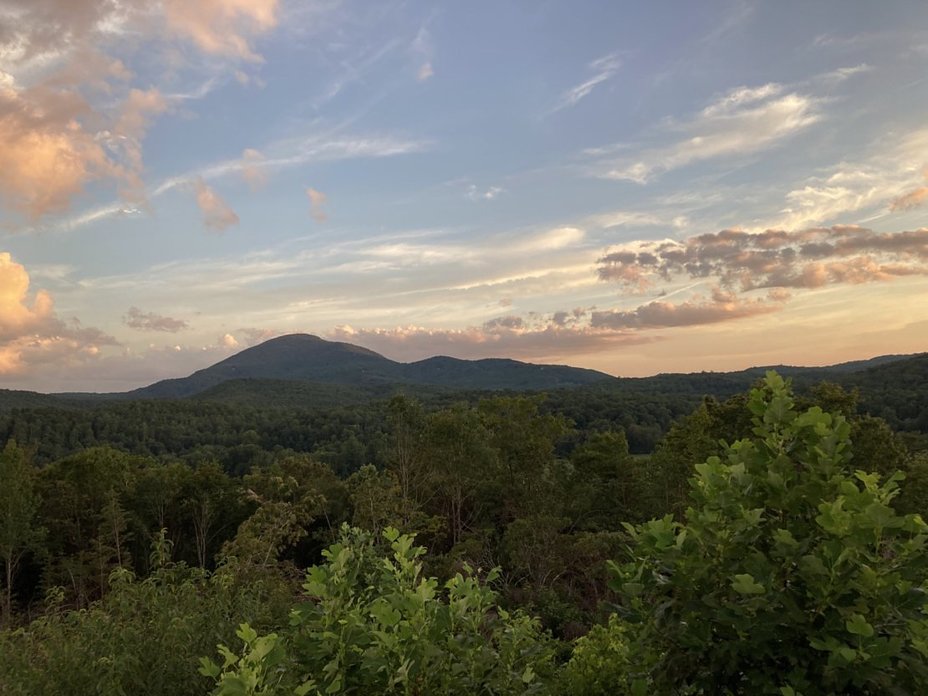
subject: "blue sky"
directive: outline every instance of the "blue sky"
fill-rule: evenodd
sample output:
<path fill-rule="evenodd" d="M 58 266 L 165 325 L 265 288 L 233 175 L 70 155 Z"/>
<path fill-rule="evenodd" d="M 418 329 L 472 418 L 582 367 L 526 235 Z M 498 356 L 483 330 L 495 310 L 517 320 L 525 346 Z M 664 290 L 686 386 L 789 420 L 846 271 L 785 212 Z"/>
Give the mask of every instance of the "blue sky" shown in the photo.
<path fill-rule="evenodd" d="M 46 390 L 118 390 L 188 373 L 273 335 L 300 331 L 357 343 L 404 361 L 442 354 L 576 364 L 624 375 L 737 368 L 772 363 L 825 364 L 884 353 L 924 351 L 928 332 L 928 8 L 924 2 L 883 2 L 447 3 L 254 0 L 163 0 L 0 0 L 0 387 Z"/>

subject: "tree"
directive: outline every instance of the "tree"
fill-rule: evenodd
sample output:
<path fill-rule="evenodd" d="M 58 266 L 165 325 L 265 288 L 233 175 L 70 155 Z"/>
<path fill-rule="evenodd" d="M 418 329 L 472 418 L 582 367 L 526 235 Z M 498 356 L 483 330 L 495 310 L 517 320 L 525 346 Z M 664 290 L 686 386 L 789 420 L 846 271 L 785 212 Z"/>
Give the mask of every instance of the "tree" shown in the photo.
<path fill-rule="evenodd" d="M 776 373 L 769 373 L 762 388 L 752 390 L 747 405 L 753 421 L 753 437 L 727 446 L 723 457 L 712 457 L 697 466 L 690 488 L 691 503 L 681 524 L 669 516 L 629 529 L 633 541 L 631 561 L 611 566 L 623 613 L 634 626 L 629 647 L 638 688 L 661 693 L 765 694 L 928 693 L 928 624 L 925 620 L 928 525 L 917 515 L 899 516 L 892 507 L 900 476 L 881 481 L 879 474 L 851 470 L 850 426 L 844 416 L 825 413 L 818 406 L 798 413 L 788 386 Z"/>
<path fill-rule="evenodd" d="M 242 506 L 238 488 L 216 462 L 206 462 L 198 467 L 187 481 L 183 496 L 186 515 L 193 527 L 197 565 L 202 568 L 206 567 L 211 558 L 210 550 L 216 550 L 217 537 L 237 523 Z"/>
<path fill-rule="evenodd" d="M 426 446 L 434 470 L 438 502 L 446 518 L 452 547 L 461 542 L 476 514 L 478 488 L 486 483 L 486 479 L 494 464 L 496 452 L 488 445 L 488 435 L 475 412 L 462 406 L 455 407 L 431 414 L 428 420 Z"/>
<path fill-rule="evenodd" d="M 421 559 L 426 549 L 413 545 L 413 538 L 388 527 L 382 535 L 389 546 L 377 543 L 370 533 L 345 525 L 339 541 L 324 552 L 326 563 L 309 569 L 303 587 L 310 600 L 292 610 L 290 630 L 260 636 L 245 623 L 237 634 L 244 644 L 241 656 L 222 646 L 223 666 L 204 658 L 201 673 L 218 680 L 218 695 L 294 693 L 320 696 L 324 694 L 467 695 L 547 694 L 553 646 L 538 629 L 537 622 L 517 611 L 510 613 L 497 605 L 495 593 L 467 569 L 440 586 L 437 579 L 423 576 Z M 493 581 L 496 572 L 491 572 L 486 580 Z"/>
<path fill-rule="evenodd" d="M 603 431 L 594 433 L 572 452 L 571 461 L 575 469 L 578 482 L 574 492 L 576 496 L 575 504 L 580 508 L 580 524 L 587 528 L 613 530 L 619 529 L 621 522 L 641 518 L 638 513 L 642 506 L 642 473 L 629 454 L 628 444 L 623 431 Z"/>
<path fill-rule="evenodd" d="M 14 441 L 9 441 L 0 455 L 0 555 L 4 568 L 4 616 L 8 623 L 12 618 L 13 584 L 19 564 L 27 553 L 37 548 L 44 535 L 44 530 L 37 525 L 36 518 L 39 507 L 39 500 L 34 488 L 33 469 L 24 452 Z"/>

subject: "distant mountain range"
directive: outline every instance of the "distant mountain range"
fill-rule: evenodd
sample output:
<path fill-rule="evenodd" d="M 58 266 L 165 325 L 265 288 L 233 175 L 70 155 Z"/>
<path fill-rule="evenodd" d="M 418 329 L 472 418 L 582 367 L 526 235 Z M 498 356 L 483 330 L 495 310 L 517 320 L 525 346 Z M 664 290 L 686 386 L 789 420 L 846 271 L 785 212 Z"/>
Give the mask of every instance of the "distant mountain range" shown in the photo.
<path fill-rule="evenodd" d="M 922 373 L 928 362 L 928 353 L 915 356 L 892 355 L 822 367 L 769 366 L 728 373 L 663 374 L 645 378 L 618 378 L 593 370 L 560 365 L 538 365 L 507 359 L 464 360 L 447 357 L 435 357 L 412 363 L 399 363 L 368 349 L 346 343 L 328 341 L 312 335 L 292 334 L 269 340 L 186 377 L 164 380 L 130 392 L 106 394 L 42 394 L 25 391 L 0 390 L 0 409 L 46 407 L 82 407 L 116 400 L 193 399 L 257 405 L 306 406 L 329 406 L 388 396 L 399 388 L 420 396 L 466 390 L 547 391 L 585 387 L 626 390 L 637 393 L 711 394 L 721 396 L 740 391 L 770 368 L 803 382 L 830 380 L 853 385 L 859 377 L 870 384 L 879 384 L 881 376 L 869 373 L 892 368 L 894 378 L 911 361 L 916 361 Z"/>

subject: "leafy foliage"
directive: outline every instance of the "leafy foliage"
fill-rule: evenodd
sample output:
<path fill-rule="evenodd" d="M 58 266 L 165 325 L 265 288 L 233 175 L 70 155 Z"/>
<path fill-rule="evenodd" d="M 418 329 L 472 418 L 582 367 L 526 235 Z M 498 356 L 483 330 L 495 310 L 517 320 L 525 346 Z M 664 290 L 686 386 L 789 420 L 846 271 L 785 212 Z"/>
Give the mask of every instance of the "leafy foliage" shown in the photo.
<path fill-rule="evenodd" d="M 104 599 L 81 611 L 68 611 L 60 604 L 64 594 L 56 589 L 49 590 L 45 614 L 19 630 L 0 634 L 0 692 L 7 696 L 43 696 L 47 694 L 99 694 L 103 696 L 120 696 L 124 694 L 190 696 L 206 693 L 210 682 L 199 675 L 197 656 L 209 651 L 217 643 L 232 640 L 237 623 L 244 619 L 261 628 L 283 622 L 289 589 L 281 581 L 267 578 L 261 583 L 244 585 L 224 571 L 214 574 L 180 565 L 168 565 L 156 570 L 151 576 L 139 582 L 128 570 L 117 570 L 110 580 L 112 588 Z"/>
<path fill-rule="evenodd" d="M 550 670 L 551 648 L 538 630 L 537 623 L 520 612 L 509 612 L 496 605 L 496 594 L 467 569 L 440 587 L 437 579 L 423 577 L 421 559 L 426 549 L 413 546 L 413 538 L 390 527 L 383 532 L 388 552 L 367 532 L 345 526 L 338 542 L 323 552 L 327 563 L 310 568 L 303 587 L 310 600 L 292 610 L 290 631 L 260 637 L 246 624 L 238 631 L 244 646 L 241 656 L 222 646 L 223 666 L 204 658 L 202 672 L 217 679 L 216 695 L 289 693 L 310 694 L 529 694 L 546 692 L 545 676 Z M 485 580 L 492 582 L 498 573 L 491 571 Z"/>
<path fill-rule="evenodd" d="M 843 416 L 826 413 L 816 406 L 798 413 L 789 389 L 780 376 L 769 373 L 763 387 L 752 391 L 747 405 L 752 416 L 754 437 L 727 446 L 723 457 L 711 457 L 697 468 L 691 483 L 691 504 L 680 524 L 669 515 L 629 529 L 633 538 L 632 561 L 614 565 L 614 586 L 636 637 L 631 647 L 637 678 L 663 693 L 919 693 L 928 690 L 926 588 L 928 526 L 918 515 L 900 516 L 892 508 L 899 478 L 851 470 L 850 425 Z"/>

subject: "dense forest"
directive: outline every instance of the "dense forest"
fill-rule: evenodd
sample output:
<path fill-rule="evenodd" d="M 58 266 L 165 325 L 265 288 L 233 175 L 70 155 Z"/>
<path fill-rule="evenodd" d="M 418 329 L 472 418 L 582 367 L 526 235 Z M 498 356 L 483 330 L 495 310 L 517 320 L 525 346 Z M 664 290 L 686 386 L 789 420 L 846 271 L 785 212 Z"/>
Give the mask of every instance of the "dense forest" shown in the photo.
<path fill-rule="evenodd" d="M 898 380 L 821 383 L 796 375 L 796 390 L 772 371 L 749 391 L 662 386 L 654 394 L 598 384 L 537 394 L 437 393 L 422 401 L 408 395 L 316 409 L 201 400 L 107 402 L 88 407 L 11 408 L 0 414 L 0 588 L 0 693 L 7 694 L 687 694 L 923 693 L 928 687 L 928 529 L 920 516 L 928 500 L 928 452 L 925 448 L 924 360 L 892 362 Z"/>

